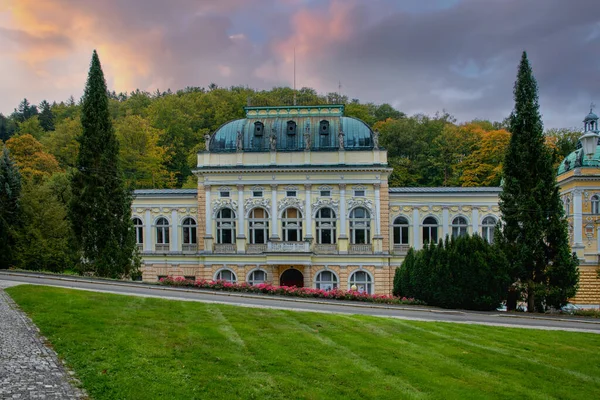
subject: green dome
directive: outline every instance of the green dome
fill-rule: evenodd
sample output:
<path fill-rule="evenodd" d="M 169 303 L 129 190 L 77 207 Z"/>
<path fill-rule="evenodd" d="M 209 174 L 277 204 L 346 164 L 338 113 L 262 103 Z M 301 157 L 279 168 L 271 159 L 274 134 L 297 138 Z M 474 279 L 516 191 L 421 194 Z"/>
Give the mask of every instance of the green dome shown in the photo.
<path fill-rule="evenodd" d="M 596 114 L 591 111 L 590 112 L 585 118 L 583 122 L 594 121 L 598 120 L 599 118 Z"/>
<path fill-rule="evenodd" d="M 558 176 L 566 172 L 575 168 L 575 164 L 579 153 L 583 151 L 581 147 L 580 143 L 578 143 L 578 149 L 568 155 L 561 163 L 558 169 Z M 584 154 L 582 162 L 582 167 L 593 167 L 600 168 L 600 140 L 596 147 L 595 153 L 591 159 L 588 159 Z"/>
<path fill-rule="evenodd" d="M 340 147 L 338 135 L 341 130 L 344 134 L 344 149 L 349 150 L 369 150 L 373 148 L 373 133 L 367 123 L 355 118 L 342 116 L 344 105 L 329 105 L 324 106 L 258 107 L 246 107 L 247 118 L 231 121 L 224 124 L 211 136 L 210 143 L 208 147 L 210 152 L 234 152 L 238 150 L 238 135 L 242 136 L 242 146 L 241 151 L 254 152 L 261 152 L 270 151 L 271 145 L 271 135 L 276 134 L 276 151 L 304 151 L 306 147 L 306 134 L 310 136 L 310 151 L 336 150 Z"/>

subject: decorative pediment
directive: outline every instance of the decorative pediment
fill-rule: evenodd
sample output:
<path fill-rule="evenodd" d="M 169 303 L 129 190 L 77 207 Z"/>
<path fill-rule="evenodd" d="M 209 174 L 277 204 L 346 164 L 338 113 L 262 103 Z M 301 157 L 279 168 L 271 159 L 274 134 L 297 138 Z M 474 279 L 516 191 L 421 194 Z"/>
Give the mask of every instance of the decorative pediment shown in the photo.
<path fill-rule="evenodd" d="M 271 206 L 271 200 L 266 198 L 249 198 L 245 200 L 244 205 L 244 212 L 246 216 L 253 209 L 259 207 L 269 210 Z"/>
<path fill-rule="evenodd" d="M 321 198 L 316 201 L 316 202 L 312 204 L 312 212 L 313 216 L 320 208 L 330 208 L 334 210 L 337 216 L 339 208 L 339 201 L 330 199 L 331 198 Z"/>
<path fill-rule="evenodd" d="M 252 188 L 251 186 L 251 191 L 263 191 L 265 190 L 264 187 L 260 186 L 253 186 Z"/>
<path fill-rule="evenodd" d="M 334 187 L 326 185 L 322 185 L 318 187 L 318 190 L 321 191 L 332 191 Z"/>
<path fill-rule="evenodd" d="M 353 209 L 357 207 L 363 207 L 367 209 L 371 212 L 372 212 L 373 208 L 372 201 L 368 199 L 360 198 L 352 198 L 347 201 L 348 207 L 348 214 Z"/>
<path fill-rule="evenodd" d="M 280 212 L 287 208 L 293 207 L 298 209 L 302 212 L 304 212 L 304 210 L 303 201 L 298 198 L 291 197 L 288 197 L 284 198 L 278 202 L 278 212 Z M 289 190 L 293 190 L 295 189 L 291 189 Z"/>
<path fill-rule="evenodd" d="M 223 208 L 230 208 L 234 210 L 234 212 L 237 208 L 237 202 L 233 200 L 230 198 L 218 198 L 220 199 L 213 200 L 212 203 L 212 212 L 215 217 L 218 211 Z"/>

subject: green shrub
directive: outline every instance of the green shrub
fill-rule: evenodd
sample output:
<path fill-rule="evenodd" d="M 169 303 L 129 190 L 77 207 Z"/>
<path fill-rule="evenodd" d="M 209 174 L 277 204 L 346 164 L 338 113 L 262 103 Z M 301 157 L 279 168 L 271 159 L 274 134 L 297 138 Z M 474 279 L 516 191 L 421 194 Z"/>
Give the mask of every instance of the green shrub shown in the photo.
<path fill-rule="evenodd" d="M 492 245 L 477 235 L 447 239 L 436 244 L 432 243 L 417 251 L 410 249 L 401 267 L 396 269 L 394 280 L 394 295 L 399 296 L 413 297 L 432 305 L 448 308 L 459 308 L 477 310 L 492 310 L 498 307 L 505 296 L 510 282 L 507 270 L 508 266 L 506 257 L 497 246 Z"/>

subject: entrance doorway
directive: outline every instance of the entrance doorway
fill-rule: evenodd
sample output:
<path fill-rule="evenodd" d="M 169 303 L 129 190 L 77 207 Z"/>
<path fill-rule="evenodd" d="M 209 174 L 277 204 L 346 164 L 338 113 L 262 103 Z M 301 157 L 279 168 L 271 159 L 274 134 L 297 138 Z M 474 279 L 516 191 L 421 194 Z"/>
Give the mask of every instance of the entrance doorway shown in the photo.
<path fill-rule="evenodd" d="M 283 272 L 280 278 L 280 286 L 290 286 L 288 287 L 295 286 L 299 288 L 304 287 L 304 279 L 303 275 L 298 269 L 290 268 Z"/>

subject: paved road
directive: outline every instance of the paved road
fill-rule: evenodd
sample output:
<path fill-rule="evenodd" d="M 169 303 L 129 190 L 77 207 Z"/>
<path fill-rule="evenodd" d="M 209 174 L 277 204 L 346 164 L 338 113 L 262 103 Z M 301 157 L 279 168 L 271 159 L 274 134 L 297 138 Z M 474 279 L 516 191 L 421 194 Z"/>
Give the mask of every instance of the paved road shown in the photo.
<path fill-rule="evenodd" d="M 187 301 L 227 304 L 240 306 L 342 314 L 356 314 L 412 320 L 448 322 L 537 329 L 585 332 L 600 334 L 600 321 L 586 318 L 533 316 L 519 314 L 494 312 L 475 312 L 444 310 L 435 308 L 414 306 L 391 306 L 333 301 L 277 297 L 265 295 L 202 291 L 130 282 L 123 282 L 94 279 L 76 278 L 5 271 L 0 271 L 0 287 L 22 283 L 35 284 L 101 292 Z"/>

